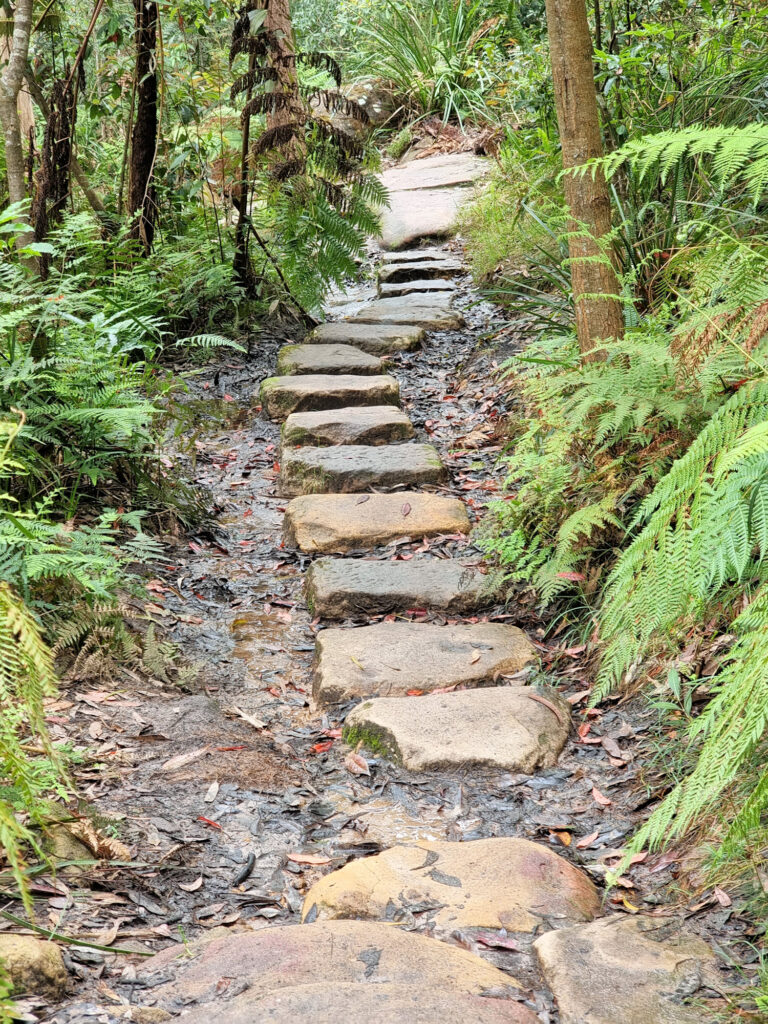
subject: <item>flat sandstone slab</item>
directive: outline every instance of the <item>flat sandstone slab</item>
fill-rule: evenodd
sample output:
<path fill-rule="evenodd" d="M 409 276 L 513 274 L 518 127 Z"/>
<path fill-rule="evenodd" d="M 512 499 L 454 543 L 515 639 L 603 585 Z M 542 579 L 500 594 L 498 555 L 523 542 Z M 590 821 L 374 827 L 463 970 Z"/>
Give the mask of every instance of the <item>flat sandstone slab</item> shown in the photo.
<path fill-rule="evenodd" d="M 407 537 L 429 537 L 445 534 L 468 534 L 470 525 L 465 506 L 457 499 L 415 492 L 402 492 L 395 494 L 374 494 L 362 502 L 356 495 L 309 495 L 296 498 L 289 503 L 284 518 L 283 535 L 286 546 L 308 552 L 342 552 L 381 545 Z"/>
<path fill-rule="evenodd" d="M 450 307 L 452 297 L 451 293 L 438 293 L 434 294 L 416 293 L 407 296 L 384 298 L 372 301 L 358 311 L 348 322 L 355 323 L 401 323 L 410 324 L 427 329 L 451 329 L 461 327 L 465 322 L 460 312 Z"/>
<path fill-rule="evenodd" d="M 431 985 L 437 977 L 443 989 L 477 995 L 487 989 L 515 989 L 517 985 L 511 978 L 468 951 L 384 924 L 359 921 L 327 921 L 309 925 L 268 928 L 257 932 L 245 931 L 235 935 L 214 933 L 188 944 L 189 957 L 179 957 L 177 947 L 160 953 L 144 966 L 151 974 L 174 967 L 173 980 L 152 991 L 161 1006 L 173 1010 L 195 1000 L 206 1001 L 222 977 L 235 977 L 249 982 L 247 992 L 238 1001 L 250 1001 L 282 989 L 325 983 L 336 985 L 385 982 L 406 985 Z"/>
<path fill-rule="evenodd" d="M 402 623 L 383 623 L 352 629 L 326 629 L 317 634 L 313 679 L 313 697 L 319 704 L 327 704 L 374 696 L 405 697 L 409 691 L 418 690 L 425 692 L 452 686 L 474 687 L 492 683 L 496 674 L 514 674 L 534 660 L 535 652 L 526 635 L 518 627 L 493 623 L 448 626 L 406 622 Z"/>
<path fill-rule="evenodd" d="M 282 455 L 279 482 L 281 494 L 288 495 L 361 492 L 371 487 L 386 488 L 405 485 L 411 487 L 440 483 L 446 476 L 446 471 L 435 448 L 429 444 L 410 443 L 401 445 L 373 446 L 355 445 L 330 447 L 305 447 L 286 449 Z"/>
<path fill-rule="evenodd" d="M 271 419 L 281 421 L 294 412 L 323 410 L 351 406 L 374 406 L 399 404 L 399 386 L 395 378 L 387 375 L 365 376 L 338 374 L 308 374 L 304 375 L 271 377 L 263 381 L 260 390 L 260 400 L 264 411 Z"/>
<path fill-rule="evenodd" d="M 326 446 L 343 445 L 380 445 L 410 439 L 414 433 L 413 427 L 407 415 L 395 406 L 364 406 L 291 414 L 282 426 L 281 439 L 283 447 L 302 445 Z"/>
<path fill-rule="evenodd" d="M 409 161 L 388 169 L 381 174 L 381 178 L 389 192 L 433 189 L 441 187 L 469 185 L 489 173 L 492 164 L 489 159 L 466 153 L 444 154 Z M 416 202 L 422 199 L 420 194 Z"/>
<path fill-rule="evenodd" d="M 304 341 L 309 344 L 338 343 L 349 344 L 372 355 L 384 355 L 399 351 L 410 351 L 419 347 L 424 340 L 425 332 L 423 328 L 404 324 L 383 325 L 379 324 L 355 323 L 345 321 L 321 324 Z"/>
<path fill-rule="evenodd" d="M 461 273 L 463 268 L 461 263 L 454 259 L 441 259 L 443 260 L 385 263 L 379 268 L 377 276 L 380 284 L 391 283 L 408 283 L 416 279 L 427 280 L 446 280 Z"/>
<path fill-rule="evenodd" d="M 709 1024 L 716 1016 L 703 1008 L 683 1005 L 681 996 L 693 996 L 701 987 L 713 987 L 720 992 L 722 986 L 715 957 L 707 945 L 693 934 L 682 931 L 678 922 L 656 918 L 620 916 L 603 919 L 587 925 L 548 932 L 536 941 L 534 948 L 544 976 L 556 999 L 562 1024 Z"/>
<path fill-rule="evenodd" d="M 425 279 L 399 283 L 383 283 L 378 286 L 378 295 L 383 298 L 399 297 L 416 293 L 421 294 L 440 294 L 455 291 L 456 287 L 451 281 Z"/>
<path fill-rule="evenodd" d="M 305 580 L 305 594 L 313 613 L 324 618 L 342 618 L 363 614 L 386 613 L 418 608 L 437 609 L 459 614 L 471 612 L 485 604 L 493 603 L 496 594 L 489 587 L 489 578 L 475 568 L 464 566 L 459 560 L 443 559 L 413 559 L 409 561 L 342 559 L 325 558 L 315 561 L 310 567 Z"/>
<path fill-rule="evenodd" d="M 454 234 L 457 226 L 459 211 L 466 201 L 472 197 L 472 189 L 465 186 L 428 189 L 416 191 L 391 191 L 389 197 L 389 207 L 382 212 L 382 230 L 380 240 L 385 249 L 399 249 L 425 238 L 445 238 Z"/>
<path fill-rule="evenodd" d="M 227 1008 L 205 1014 L 206 1024 L 306 1024 L 350 1024 L 358 1021 L 371 1024 L 443 1024 L 447 1021 L 460 1021 L 475 1024 L 537 1024 L 538 1017 L 519 1003 L 504 999 L 459 993 L 444 988 L 438 975 L 427 982 L 409 986 L 389 983 L 338 984 L 329 982 L 286 989 L 254 999 L 247 993 L 223 1004 Z M 376 951 L 374 947 L 366 953 L 367 960 L 374 960 Z"/>
<path fill-rule="evenodd" d="M 438 934 L 469 928 L 496 929 L 529 933 L 541 927 L 543 919 L 551 918 L 561 924 L 590 922 L 600 911 L 600 896 L 587 875 L 546 846 L 517 838 L 492 838 L 465 842 L 425 841 L 393 847 L 377 855 L 353 861 L 320 879 L 307 893 L 302 913 L 304 918 L 347 918 L 389 920 L 401 910 L 406 918 L 412 904 L 435 904 L 435 909 L 422 916 L 434 922 Z M 584 983 L 589 983 L 583 961 L 578 961 L 585 972 Z M 630 1024 L 618 1015 L 613 1020 Z"/>
<path fill-rule="evenodd" d="M 346 719 L 345 740 L 353 746 L 360 742 L 372 749 L 384 749 L 394 761 L 413 771 L 464 768 L 482 768 L 531 774 L 535 769 L 554 765 L 568 738 L 570 723 L 570 706 L 553 689 L 537 690 L 523 686 L 487 688 L 431 695 L 405 700 L 398 698 L 380 698 L 364 702 L 353 710 Z"/>
<path fill-rule="evenodd" d="M 409 263 L 413 263 L 421 261 L 441 261 L 449 260 L 456 261 L 455 255 L 447 249 L 439 247 L 422 247 L 385 253 L 385 260 L 387 264 L 392 264 L 402 262 Z"/>
<path fill-rule="evenodd" d="M 278 353 L 277 362 L 277 375 L 312 374 L 359 374 L 368 375 L 379 374 L 383 371 L 381 359 L 364 352 L 358 348 L 344 344 L 301 344 L 284 346 Z"/>

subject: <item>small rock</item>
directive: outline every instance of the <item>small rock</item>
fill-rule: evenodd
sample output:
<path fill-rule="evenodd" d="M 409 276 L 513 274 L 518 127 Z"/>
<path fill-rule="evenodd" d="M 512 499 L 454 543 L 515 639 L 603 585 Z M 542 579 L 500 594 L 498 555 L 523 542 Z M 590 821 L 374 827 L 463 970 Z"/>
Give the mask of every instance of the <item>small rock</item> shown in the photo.
<path fill-rule="evenodd" d="M 586 925 L 548 932 L 536 941 L 534 948 L 545 978 L 557 1001 L 562 1024 L 700 1024 L 713 1021 L 715 1016 L 700 1008 L 683 1005 L 683 1000 L 709 984 L 719 985 L 716 959 L 708 946 L 697 937 L 682 930 L 679 923 L 657 918 L 631 917 L 611 917 Z"/>
<path fill-rule="evenodd" d="M 438 484 L 446 478 L 446 471 L 435 448 L 427 444 L 408 443 L 403 445 L 371 446 L 305 447 L 285 450 L 282 456 L 280 474 L 280 492 L 285 495 L 339 492 L 345 493 L 363 491 L 370 487 L 387 488 L 401 485 L 416 487 L 426 484 Z"/>
<path fill-rule="evenodd" d="M 13 982 L 15 996 L 25 995 L 44 996 L 50 999 L 61 999 L 65 993 L 68 980 L 68 976 L 60 950 L 53 942 L 42 941 L 33 937 L 3 933 L 0 937 L 0 957 Z"/>
<path fill-rule="evenodd" d="M 282 528 L 285 545 L 308 552 L 342 552 L 361 547 L 371 547 L 409 536 L 420 538 L 444 534 L 469 533 L 470 525 L 464 505 L 457 499 L 415 492 L 402 492 L 395 494 L 375 494 L 362 498 L 354 495 L 311 495 L 294 498 L 287 507 Z"/>
<path fill-rule="evenodd" d="M 380 623 L 355 629 L 327 629 L 318 634 L 313 675 L 313 697 L 320 704 L 343 702 L 359 697 L 384 696 L 403 697 L 411 691 L 425 692 L 446 687 L 489 685 L 497 674 L 513 674 L 534 660 L 535 652 L 528 638 L 518 627 L 494 623 L 446 626 L 423 623 Z"/>
<path fill-rule="evenodd" d="M 412 438 L 414 433 L 413 427 L 407 415 L 395 406 L 367 406 L 291 414 L 282 426 L 281 441 L 284 447 L 303 445 L 379 445 Z"/>
<path fill-rule="evenodd" d="M 532 932 L 548 921 L 570 924 L 591 921 L 600 910 L 600 898 L 589 877 L 547 847 L 519 838 L 492 838 L 464 842 L 428 841 L 394 847 L 372 857 L 356 860 L 318 880 L 307 893 L 303 911 L 305 917 L 312 914 L 322 919 L 352 918 L 390 921 L 407 914 L 411 905 L 433 905 L 431 916 L 440 935 L 459 929 L 505 929 L 512 932 Z M 581 961 L 585 983 L 590 978 Z"/>

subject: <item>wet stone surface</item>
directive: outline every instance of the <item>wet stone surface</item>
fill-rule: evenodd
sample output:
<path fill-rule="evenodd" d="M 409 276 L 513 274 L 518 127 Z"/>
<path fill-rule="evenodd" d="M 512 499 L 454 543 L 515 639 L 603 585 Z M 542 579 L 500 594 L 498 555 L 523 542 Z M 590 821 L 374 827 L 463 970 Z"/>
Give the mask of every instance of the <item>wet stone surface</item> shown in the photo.
<path fill-rule="evenodd" d="M 323 410 L 358 405 L 397 405 L 399 401 L 399 387 L 395 378 L 387 375 L 364 376 L 340 374 L 308 374 L 304 375 L 271 377 L 265 380 L 259 390 L 259 396 L 265 415 L 274 420 L 281 421 L 294 412 Z"/>
<path fill-rule="evenodd" d="M 464 319 L 459 311 L 450 307 L 452 293 L 418 293 L 396 298 L 383 298 L 370 302 L 354 315 L 348 322 L 380 324 L 405 323 L 432 329 L 455 329 L 463 325 Z"/>
<path fill-rule="evenodd" d="M 427 281 L 433 284 L 450 284 L 449 279 L 458 275 L 462 272 L 462 264 L 457 260 L 449 257 L 437 259 L 389 262 L 382 265 L 378 271 L 377 277 L 380 285 L 409 284 L 413 285 L 420 280 Z"/>
<path fill-rule="evenodd" d="M 378 290 L 379 297 L 385 298 L 402 296 L 417 293 L 427 294 L 432 293 L 449 293 L 455 291 L 455 286 L 450 281 L 425 279 L 393 284 L 387 283 L 379 285 Z"/>
<path fill-rule="evenodd" d="M 331 447 L 304 447 L 285 450 L 282 457 L 279 484 L 281 493 L 287 495 L 359 492 L 372 487 L 385 489 L 404 486 L 411 487 L 441 483 L 446 477 L 446 471 L 435 448 L 431 445 L 416 443 L 376 446 L 350 445 Z"/>
<path fill-rule="evenodd" d="M 306 344 L 285 346 L 279 351 L 277 361 L 277 375 L 312 374 L 382 374 L 382 360 L 350 345 L 340 344 Z"/>
<path fill-rule="evenodd" d="M 407 324 L 384 324 L 352 323 L 348 321 L 321 323 L 304 342 L 313 344 L 338 343 L 348 344 L 374 355 L 384 355 L 399 351 L 410 351 L 420 347 L 425 337 L 424 328 Z"/>

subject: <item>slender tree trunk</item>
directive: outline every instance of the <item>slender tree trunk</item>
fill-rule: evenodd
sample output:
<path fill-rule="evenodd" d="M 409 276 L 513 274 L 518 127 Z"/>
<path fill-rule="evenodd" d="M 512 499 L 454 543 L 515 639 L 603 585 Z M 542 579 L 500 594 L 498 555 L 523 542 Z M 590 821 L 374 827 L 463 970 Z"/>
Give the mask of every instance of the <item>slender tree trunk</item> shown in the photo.
<path fill-rule="evenodd" d="M 154 236 L 156 206 L 152 178 L 157 142 L 158 118 L 158 90 L 156 56 L 158 8 L 154 0 L 133 0 L 135 12 L 136 68 L 136 113 L 133 127 L 128 190 L 128 212 L 133 218 L 130 236 L 141 242 L 146 253 L 151 250 Z"/>
<path fill-rule="evenodd" d="M 14 12 L 14 25 L 7 63 L 0 77 L 0 121 L 3 130 L 9 199 L 11 203 L 21 202 L 26 198 L 25 165 L 18 102 L 28 56 L 32 22 L 32 0 L 18 0 Z"/>
<path fill-rule="evenodd" d="M 578 340 L 582 353 L 592 352 L 592 359 L 600 355 L 594 351 L 599 341 L 623 336 L 624 327 L 617 275 L 610 259 L 610 252 L 598 242 L 611 232 L 611 210 L 609 193 L 603 173 L 598 171 L 594 176 L 590 173 L 583 176 L 566 174 L 564 178 L 565 197 L 572 220 L 569 226 L 569 251 Z M 563 167 L 567 170 L 604 155 L 594 79 L 593 55 L 585 0 L 545 0 L 555 99 L 562 150 Z"/>
<path fill-rule="evenodd" d="M 296 122 L 303 123 L 304 115 L 299 94 L 299 86 L 295 61 L 295 47 L 289 0 L 265 0 L 267 7 L 266 30 L 272 34 L 274 42 L 271 52 L 270 60 L 277 73 L 276 91 L 290 98 L 287 105 L 280 105 L 267 114 L 267 129 Z M 301 157 L 303 150 L 300 140 L 296 139 L 293 143 L 283 148 L 283 158 L 296 159 Z"/>

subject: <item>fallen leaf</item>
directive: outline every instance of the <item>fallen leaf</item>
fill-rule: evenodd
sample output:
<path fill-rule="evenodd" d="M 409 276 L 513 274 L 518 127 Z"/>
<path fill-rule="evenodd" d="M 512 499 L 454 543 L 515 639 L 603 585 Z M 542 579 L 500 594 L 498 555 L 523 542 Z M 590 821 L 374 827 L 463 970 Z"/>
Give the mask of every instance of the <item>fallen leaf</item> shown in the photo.
<path fill-rule="evenodd" d="M 419 689 L 412 689 L 407 691 L 406 696 L 419 696 L 423 695 L 424 691 Z"/>
<path fill-rule="evenodd" d="M 402 505 L 401 511 L 403 516 L 406 517 L 409 515 L 412 509 L 411 505 L 407 502 Z"/>
<path fill-rule="evenodd" d="M 550 835 L 556 837 L 562 844 L 567 847 L 571 845 L 572 838 L 569 832 L 563 831 L 550 831 Z"/>
<path fill-rule="evenodd" d="M 481 656 L 481 652 L 479 650 L 475 650 L 471 658 L 471 662 L 472 664 L 476 663 L 480 660 Z"/>
<path fill-rule="evenodd" d="M 317 743 L 311 746 L 311 750 L 316 754 L 328 752 L 333 746 L 333 740 L 328 740 L 326 741 Z"/>
<path fill-rule="evenodd" d="M 577 849 L 586 849 L 599 838 L 599 831 L 595 831 L 589 835 L 578 840 L 575 845 Z"/>
<path fill-rule="evenodd" d="M 526 692 L 528 698 L 537 702 L 548 708 L 557 718 L 561 725 L 565 726 L 566 724 L 565 720 L 559 708 L 555 704 L 539 694 L 531 693 Z"/>
<path fill-rule="evenodd" d="M 368 762 L 363 756 L 356 752 L 350 752 L 344 760 L 344 765 L 349 772 L 354 775 L 361 775 L 370 776 L 370 768 Z"/>
<path fill-rule="evenodd" d="M 232 706 L 230 713 L 242 719 L 256 729 L 259 730 L 267 728 L 267 724 L 257 718 L 246 713 L 237 706 Z"/>
<path fill-rule="evenodd" d="M 171 771 L 184 766 L 205 755 L 210 749 L 209 745 L 192 751 L 174 756 L 162 765 L 162 771 Z"/>
<path fill-rule="evenodd" d="M 713 894 L 721 907 L 730 907 L 732 904 L 732 899 L 724 890 L 718 887 L 714 887 Z"/>
<path fill-rule="evenodd" d="M 206 793 L 204 798 L 204 802 L 208 803 L 212 803 L 215 799 L 218 793 L 219 789 L 219 783 L 215 780 L 209 787 Z"/>
<path fill-rule="evenodd" d="M 364 503 L 370 500 L 370 495 L 364 494 L 359 497 L 356 501 L 356 505 Z"/>
<path fill-rule="evenodd" d="M 293 863 L 311 865 L 324 865 L 331 862 L 331 858 L 327 856 L 318 854 L 290 853 L 286 858 Z"/>
<path fill-rule="evenodd" d="M 179 888 L 186 892 L 194 892 L 200 889 L 203 883 L 203 877 L 201 876 L 197 878 L 197 879 L 190 883 L 179 883 Z"/>
<path fill-rule="evenodd" d="M 609 736 L 601 736 L 601 742 L 603 747 L 614 759 L 623 760 L 623 753 L 617 742 Z"/>
<path fill-rule="evenodd" d="M 218 830 L 223 831 L 222 827 L 219 823 L 212 820 L 204 816 L 199 816 L 196 820 L 201 822 L 205 825 L 214 829 Z"/>
<path fill-rule="evenodd" d="M 86 845 L 97 858 L 121 861 L 131 861 L 131 853 L 128 847 L 117 839 L 105 836 L 96 830 L 90 822 L 83 820 L 68 822 L 63 827 L 75 838 Z"/>
<path fill-rule="evenodd" d="M 612 800 L 605 796 L 595 787 L 592 788 L 592 797 L 597 804 L 602 807 L 607 807 L 612 805 Z"/>

